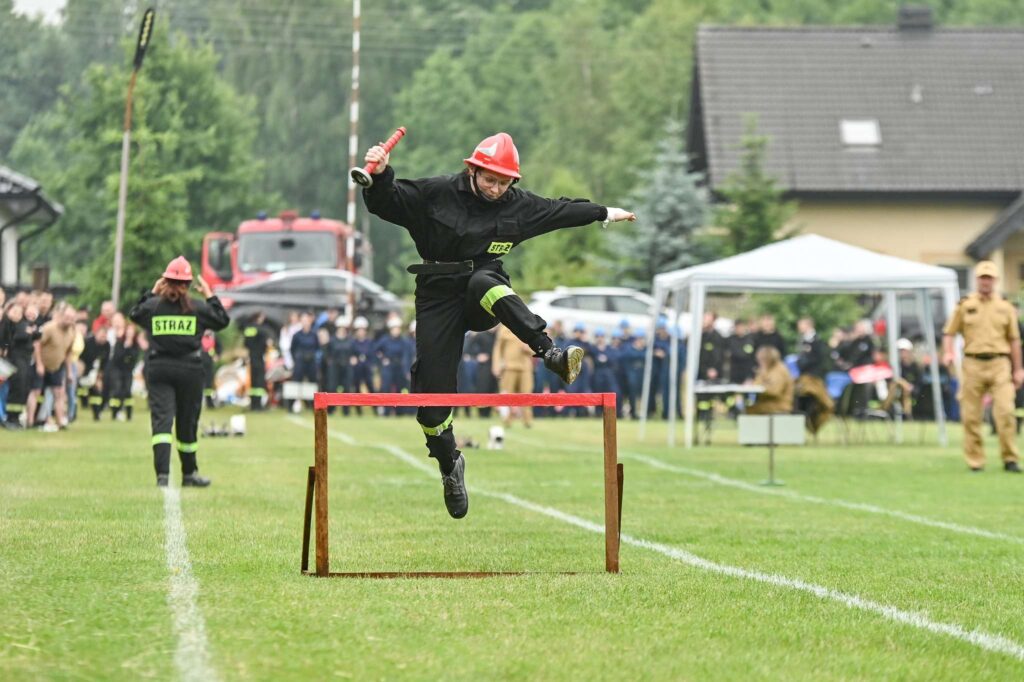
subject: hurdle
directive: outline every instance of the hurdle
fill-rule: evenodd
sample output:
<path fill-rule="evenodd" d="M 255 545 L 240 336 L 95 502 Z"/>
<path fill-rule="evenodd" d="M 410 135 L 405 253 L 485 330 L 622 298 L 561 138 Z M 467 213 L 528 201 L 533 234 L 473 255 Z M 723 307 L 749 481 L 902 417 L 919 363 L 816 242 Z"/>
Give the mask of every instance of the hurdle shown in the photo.
<path fill-rule="evenodd" d="M 307 474 L 301 564 L 301 574 L 318 577 L 377 578 L 477 578 L 507 575 L 524 575 L 527 571 L 462 571 L 330 572 L 329 540 L 328 451 L 327 408 L 332 407 L 518 407 L 601 407 L 603 414 L 605 572 L 618 574 L 622 504 L 623 466 L 618 462 L 617 445 L 616 398 L 614 393 L 549 394 L 472 394 L 355 393 L 351 394 L 315 393 L 314 398 L 314 465 L 308 468 Z M 309 554 L 315 516 L 315 571 L 309 571 Z"/>

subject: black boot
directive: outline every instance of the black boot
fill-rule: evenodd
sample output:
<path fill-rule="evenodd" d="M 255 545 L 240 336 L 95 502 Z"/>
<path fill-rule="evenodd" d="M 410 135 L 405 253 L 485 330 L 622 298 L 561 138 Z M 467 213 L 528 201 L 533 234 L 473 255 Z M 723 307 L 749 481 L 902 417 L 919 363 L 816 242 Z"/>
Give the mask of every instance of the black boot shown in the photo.
<path fill-rule="evenodd" d="M 464 476 L 465 460 L 461 453 L 456 450 L 457 454 L 452 471 L 446 475 L 441 475 L 444 488 L 444 499 L 446 507 L 450 516 L 456 519 L 463 518 L 468 512 L 468 493 L 466 489 Z"/>
<path fill-rule="evenodd" d="M 542 355 L 545 367 L 558 376 L 567 385 L 572 384 L 578 376 L 581 368 L 584 352 L 581 347 L 572 345 L 563 350 L 553 346 Z"/>
<path fill-rule="evenodd" d="M 183 476 L 181 487 L 208 487 L 211 483 L 210 479 L 200 476 L 196 471 L 191 474 Z"/>

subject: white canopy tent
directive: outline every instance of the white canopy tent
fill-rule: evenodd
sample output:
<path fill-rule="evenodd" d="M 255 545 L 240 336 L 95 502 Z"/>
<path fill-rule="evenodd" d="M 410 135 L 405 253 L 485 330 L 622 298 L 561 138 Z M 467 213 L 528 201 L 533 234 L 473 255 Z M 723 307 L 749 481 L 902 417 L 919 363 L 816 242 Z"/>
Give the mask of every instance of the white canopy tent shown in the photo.
<path fill-rule="evenodd" d="M 692 447 L 694 439 L 694 403 L 696 372 L 692 370 L 698 363 L 706 295 L 711 292 L 814 293 L 882 293 L 885 297 L 887 316 L 888 353 L 897 378 L 900 371 L 896 346 L 900 333 L 896 303 L 898 294 L 911 292 L 915 297 L 931 361 L 932 386 L 939 386 L 939 363 L 930 295 L 934 292 L 940 292 L 947 318 L 951 315 L 959 294 L 956 274 L 952 269 L 928 265 L 881 254 L 815 235 L 802 235 L 721 260 L 655 276 L 653 284 L 654 302 L 648 331 L 640 429 L 643 436 L 650 395 L 654 332 L 671 293 L 677 315 L 682 311 L 684 298 L 690 317 L 687 350 L 685 438 L 686 447 Z M 674 446 L 678 392 L 678 327 L 673 327 L 669 363 L 669 444 Z M 945 419 L 940 391 L 932 390 L 940 443 L 946 445 Z"/>

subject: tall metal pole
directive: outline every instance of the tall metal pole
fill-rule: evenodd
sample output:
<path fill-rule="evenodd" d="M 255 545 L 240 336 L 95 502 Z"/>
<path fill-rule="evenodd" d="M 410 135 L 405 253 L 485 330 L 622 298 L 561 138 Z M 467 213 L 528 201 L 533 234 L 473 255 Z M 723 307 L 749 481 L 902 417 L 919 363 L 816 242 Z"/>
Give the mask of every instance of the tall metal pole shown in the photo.
<path fill-rule="evenodd" d="M 351 79 L 350 109 L 349 168 L 356 167 L 359 142 L 358 138 L 359 110 L 360 47 L 361 9 L 361 0 L 353 0 L 352 68 Z M 347 215 L 347 222 L 352 231 L 346 243 L 346 257 L 350 276 L 347 285 L 347 311 L 348 327 L 352 329 L 356 312 L 354 283 L 355 273 L 355 241 L 356 219 L 356 184 L 350 176 L 348 180 Z"/>
<path fill-rule="evenodd" d="M 143 61 L 151 36 L 155 12 L 151 7 L 144 14 L 141 22 L 136 51 L 134 56 L 132 72 L 126 96 L 123 132 L 115 239 L 114 267 L 111 299 L 116 310 L 119 306 L 126 207 L 126 202 L 131 128 L 133 104 L 133 95 L 137 79 L 137 75 L 142 66 Z"/>
<path fill-rule="evenodd" d="M 133 69 L 126 98 L 120 170 L 119 190 L 116 223 L 114 265 L 111 299 L 115 309 L 119 307 L 125 221 L 127 186 L 128 176 L 133 94 L 136 83 L 137 71 Z"/>

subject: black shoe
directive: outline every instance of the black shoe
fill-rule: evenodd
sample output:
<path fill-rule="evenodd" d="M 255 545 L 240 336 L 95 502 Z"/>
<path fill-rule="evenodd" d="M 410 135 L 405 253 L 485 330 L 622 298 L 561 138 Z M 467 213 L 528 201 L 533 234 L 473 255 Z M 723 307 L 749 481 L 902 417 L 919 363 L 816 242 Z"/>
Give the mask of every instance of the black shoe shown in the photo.
<path fill-rule="evenodd" d="M 1004 463 L 1004 471 L 1011 473 L 1022 473 L 1022 470 L 1018 462 L 1014 461 Z"/>
<path fill-rule="evenodd" d="M 157 487 L 168 487 L 169 483 L 169 476 L 165 474 L 166 475 L 157 475 Z"/>
<path fill-rule="evenodd" d="M 463 518 L 468 512 L 468 493 L 465 486 L 464 478 L 465 460 L 461 453 L 458 453 L 453 470 L 447 475 L 442 474 L 442 480 L 444 488 L 444 499 L 446 507 L 451 517 L 458 519 Z"/>
<path fill-rule="evenodd" d="M 15 421 L 5 421 L 1 423 L 5 429 L 14 431 L 21 430 L 24 428 L 19 422 Z"/>
<path fill-rule="evenodd" d="M 969 469 L 971 473 L 982 473 L 983 471 L 983 467 L 970 467 Z"/>
<path fill-rule="evenodd" d="M 572 384 L 578 376 L 581 368 L 584 355 L 583 349 L 578 346 L 570 346 L 563 350 L 554 346 L 543 354 L 543 360 L 545 367 L 557 375 L 567 385 Z"/>
<path fill-rule="evenodd" d="M 206 487 L 211 484 L 211 480 L 198 475 L 197 472 L 183 477 L 181 487 Z"/>

